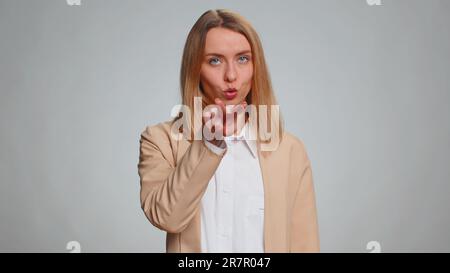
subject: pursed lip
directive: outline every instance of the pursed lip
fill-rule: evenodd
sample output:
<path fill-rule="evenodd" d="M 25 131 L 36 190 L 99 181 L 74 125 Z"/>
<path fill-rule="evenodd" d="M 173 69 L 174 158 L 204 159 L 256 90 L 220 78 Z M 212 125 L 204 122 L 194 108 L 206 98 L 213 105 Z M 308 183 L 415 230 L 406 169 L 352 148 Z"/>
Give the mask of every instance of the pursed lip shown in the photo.
<path fill-rule="evenodd" d="M 223 92 L 233 92 L 238 90 L 235 88 L 229 88 Z"/>
<path fill-rule="evenodd" d="M 236 88 L 230 88 L 224 91 L 224 96 L 227 100 L 231 100 L 235 98 L 236 97 L 238 92 Z"/>

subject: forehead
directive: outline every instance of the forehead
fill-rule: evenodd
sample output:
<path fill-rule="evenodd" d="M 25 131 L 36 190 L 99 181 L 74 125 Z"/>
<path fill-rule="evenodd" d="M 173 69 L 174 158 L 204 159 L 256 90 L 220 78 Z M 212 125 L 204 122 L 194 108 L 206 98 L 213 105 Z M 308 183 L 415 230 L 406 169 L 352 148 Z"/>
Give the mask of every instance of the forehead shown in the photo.
<path fill-rule="evenodd" d="M 251 46 L 246 37 L 242 34 L 228 29 L 222 28 L 213 28 L 208 31 L 206 36 L 205 49 L 205 54 L 212 53 L 216 53 L 226 55 L 230 55 L 247 50 L 251 50 Z"/>

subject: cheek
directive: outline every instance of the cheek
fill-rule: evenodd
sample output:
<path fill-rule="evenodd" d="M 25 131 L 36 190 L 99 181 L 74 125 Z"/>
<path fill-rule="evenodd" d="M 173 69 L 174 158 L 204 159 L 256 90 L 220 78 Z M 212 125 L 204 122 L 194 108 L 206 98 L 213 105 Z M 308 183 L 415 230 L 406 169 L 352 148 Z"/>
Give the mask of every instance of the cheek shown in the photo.
<path fill-rule="evenodd" d="M 208 86 L 213 87 L 218 85 L 219 83 L 220 85 L 220 73 L 217 73 L 219 72 L 212 69 L 203 69 L 201 73 L 201 78 Z"/>
<path fill-rule="evenodd" d="M 250 85 L 251 85 L 252 80 L 253 76 L 253 68 L 251 67 L 242 71 L 242 76 L 243 84 Z"/>

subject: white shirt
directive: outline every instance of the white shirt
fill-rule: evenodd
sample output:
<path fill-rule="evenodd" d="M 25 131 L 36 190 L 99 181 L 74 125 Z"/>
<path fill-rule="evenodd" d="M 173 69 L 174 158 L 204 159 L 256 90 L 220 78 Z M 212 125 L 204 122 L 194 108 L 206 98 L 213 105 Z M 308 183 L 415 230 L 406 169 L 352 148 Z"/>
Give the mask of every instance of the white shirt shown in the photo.
<path fill-rule="evenodd" d="M 224 137 L 226 146 L 220 148 L 207 141 L 205 143 L 209 149 L 218 154 L 225 154 L 214 175 L 209 182 L 207 189 L 201 201 L 201 244 L 202 252 L 221 252 L 225 253 L 240 252 L 264 252 L 264 190 L 263 183 L 256 145 L 256 141 L 248 139 L 246 132 L 248 131 L 248 123 L 238 136 Z"/>

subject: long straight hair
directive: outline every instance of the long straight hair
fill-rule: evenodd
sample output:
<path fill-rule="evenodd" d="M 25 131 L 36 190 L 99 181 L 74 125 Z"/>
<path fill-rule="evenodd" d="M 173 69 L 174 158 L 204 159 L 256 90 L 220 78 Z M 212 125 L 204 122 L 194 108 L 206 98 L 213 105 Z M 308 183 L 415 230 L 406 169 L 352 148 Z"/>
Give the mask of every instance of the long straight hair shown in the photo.
<path fill-rule="evenodd" d="M 247 104 L 256 106 L 259 116 L 260 114 L 260 106 L 265 105 L 269 108 L 267 112 L 267 120 L 272 121 L 272 115 L 270 110 L 272 105 L 278 105 L 273 91 L 269 73 L 266 63 L 261 42 L 257 33 L 250 23 L 240 15 L 232 11 L 224 9 L 219 9 L 215 10 L 209 10 L 203 13 L 193 26 L 188 35 L 184 48 L 182 59 L 180 74 L 180 88 L 182 100 L 182 104 L 190 108 L 187 109 L 194 109 L 194 97 L 202 97 L 202 108 L 209 104 L 200 84 L 200 75 L 201 67 L 204 57 L 204 51 L 207 32 L 213 28 L 219 27 L 228 29 L 244 35 L 248 41 L 251 47 L 253 63 L 253 75 L 251 89 L 246 98 Z M 283 135 L 284 128 L 281 115 L 279 113 L 279 120 L 275 121 L 279 123 L 279 129 L 277 133 L 280 141 Z M 193 119 L 185 121 L 189 124 L 193 124 Z M 258 117 L 257 124 L 257 128 L 259 131 L 260 124 Z M 270 121 L 267 129 L 271 129 Z M 180 118 L 180 115 L 174 119 Z M 260 138 L 258 133 L 258 139 Z"/>

